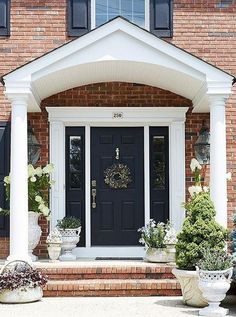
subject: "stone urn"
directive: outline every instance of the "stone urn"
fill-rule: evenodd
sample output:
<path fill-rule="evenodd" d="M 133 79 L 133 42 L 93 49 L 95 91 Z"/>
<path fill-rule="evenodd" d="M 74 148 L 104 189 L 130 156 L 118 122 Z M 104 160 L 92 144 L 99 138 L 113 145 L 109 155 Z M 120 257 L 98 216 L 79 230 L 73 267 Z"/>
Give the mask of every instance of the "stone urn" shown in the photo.
<path fill-rule="evenodd" d="M 57 261 L 60 255 L 61 251 L 61 243 L 50 243 L 47 245 L 47 249 L 50 260 L 53 262 Z"/>
<path fill-rule="evenodd" d="M 175 257 L 176 253 L 175 244 L 167 244 L 166 249 L 167 249 L 168 257 L 168 262 L 175 262 Z"/>
<path fill-rule="evenodd" d="M 57 261 L 59 257 L 61 252 L 62 238 L 60 233 L 58 229 L 56 228 L 50 232 L 46 240 L 48 253 L 49 257 L 52 262 Z"/>
<path fill-rule="evenodd" d="M 172 272 L 176 277 L 180 283 L 183 299 L 184 304 L 185 304 L 189 306 L 201 308 L 207 306 L 207 301 L 203 296 L 202 292 L 199 287 L 199 284 L 198 275 L 197 271 L 191 271 L 174 268 Z"/>
<path fill-rule="evenodd" d="M 38 220 L 40 215 L 40 213 L 29 211 L 28 214 L 28 253 L 32 260 L 32 261 L 36 261 L 37 259 L 37 255 L 36 257 L 33 253 L 34 248 L 38 245 L 42 232 L 41 228 L 38 224 Z"/>
<path fill-rule="evenodd" d="M 230 287 L 231 278 L 233 273 L 233 267 L 225 270 L 219 271 L 214 271 L 198 270 L 199 282 L 199 288 L 202 292 L 203 297 L 205 298 L 209 305 L 199 311 L 199 316 L 224 316 L 228 314 L 228 309 L 222 308 L 224 307 L 219 307 L 221 301 L 225 298 L 226 294 Z"/>
<path fill-rule="evenodd" d="M 76 260 L 76 256 L 72 254 L 73 249 L 75 248 L 80 239 L 80 237 L 81 227 L 73 229 L 58 229 L 62 237 L 62 255 L 58 258 L 62 261 L 74 261 Z"/>
<path fill-rule="evenodd" d="M 146 261 L 150 262 L 161 263 L 165 263 L 169 261 L 168 258 L 168 253 L 167 248 L 149 248 L 146 250 L 145 259 Z"/>

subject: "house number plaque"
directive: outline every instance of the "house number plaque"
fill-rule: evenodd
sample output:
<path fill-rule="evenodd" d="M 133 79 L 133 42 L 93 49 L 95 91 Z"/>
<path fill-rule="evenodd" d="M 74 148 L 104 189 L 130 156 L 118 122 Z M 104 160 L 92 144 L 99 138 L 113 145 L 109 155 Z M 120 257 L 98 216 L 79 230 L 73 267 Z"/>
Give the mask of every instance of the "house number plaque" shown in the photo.
<path fill-rule="evenodd" d="M 113 112 L 112 114 L 112 118 L 115 119 L 123 119 L 123 112 Z"/>

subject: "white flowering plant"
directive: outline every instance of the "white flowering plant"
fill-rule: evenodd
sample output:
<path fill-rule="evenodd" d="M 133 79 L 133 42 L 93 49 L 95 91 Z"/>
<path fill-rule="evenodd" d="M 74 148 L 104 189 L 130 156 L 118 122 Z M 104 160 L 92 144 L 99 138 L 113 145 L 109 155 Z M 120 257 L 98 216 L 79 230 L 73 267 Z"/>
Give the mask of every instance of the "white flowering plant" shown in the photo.
<path fill-rule="evenodd" d="M 41 166 L 35 167 L 29 163 L 28 168 L 28 210 L 39 213 L 43 215 L 48 219 L 50 212 L 48 205 L 48 191 L 55 182 L 51 179 L 51 174 L 54 169 L 54 164 L 48 164 L 42 168 Z M 4 185 L 6 189 L 6 194 L 7 200 L 10 200 L 10 191 L 11 175 L 4 177 Z M 0 214 L 9 214 L 9 211 L 4 209 L 0 208 Z"/>
<path fill-rule="evenodd" d="M 48 245 L 55 244 L 62 244 L 62 237 L 58 229 L 56 227 L 55 229 L 51 231 L 49 235 L 47 237 L 46 242 Z"/>
<path fill-rule="evenodd" d="M 165 223 L 161 222 L 156 223 L 156 221 L 152 219 L 150 219 L 149 223 L 145 226 L 143 227 L 138 229 L 138 233 L 139 231 L 141 233 L 141 237 L 139 241 L 140 243 L 145 245 L 146 248 L 164 248 L 169 244 L 175 244 L 177 240 L 176 239 L 176 234 L 175 230 L 169 222 Z"/>
<path fill-rule="evenodd" d="M 201 173 L 202 167 L 198 161 L 194 158 L 193 157 L 190 164 L 190 168 L 193 174 L 194 178 L 194 185 L 189 187 L 188 190 L 191 197 L 193 197 L 201 193 L 206 192 L 204 193 L 209 192 L 209 187 L 207 186 L 202 186 L 201 181 Z"/>

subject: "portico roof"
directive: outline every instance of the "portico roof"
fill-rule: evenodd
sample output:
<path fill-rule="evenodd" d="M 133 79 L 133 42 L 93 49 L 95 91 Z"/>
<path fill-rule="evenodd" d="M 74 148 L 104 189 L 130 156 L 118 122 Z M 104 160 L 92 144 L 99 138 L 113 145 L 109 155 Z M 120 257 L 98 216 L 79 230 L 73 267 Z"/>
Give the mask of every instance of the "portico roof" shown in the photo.
<path fill-rule="evenodd" d="M 235 77 L 218 68 L 163 40 L 120 17 L 118 17 L 81 37 L 71 41 L 23 66 L 18 68 L 2 77 L 5 87 L 5 93 L 9 99 L 19 96 L 25 95 L 29 97 L 28 106 L 28 111 L 33 112 L 40 111 L 40 102 L 49 96 L 74 87 L 93 83 L 115 81 L 139 83 L 158 87 L 172 92 L 192 100 L 195 112 L 209 112 L 208 99 L 210 95 L 223 95 L 228 96 L 231 92 L 232 83 L 235 81 Z"/>

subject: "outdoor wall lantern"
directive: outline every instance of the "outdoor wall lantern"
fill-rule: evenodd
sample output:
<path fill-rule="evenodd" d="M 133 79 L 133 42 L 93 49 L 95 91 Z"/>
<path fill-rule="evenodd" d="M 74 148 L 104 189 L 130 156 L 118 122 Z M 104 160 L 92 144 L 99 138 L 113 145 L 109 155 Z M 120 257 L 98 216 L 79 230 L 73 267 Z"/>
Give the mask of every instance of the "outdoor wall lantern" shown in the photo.
<path fill-rule="evenodd" d="M 36 164 L 39 159 L 40 155 L 40 152 L 41 146 L 36 137 L 34 134 L 33 130 L 30 124 L 28 122 L 28 163 L 33 165 Z"/>
<path fill-rule="evenodd" d="M 205 119 L 202 124 L 202 126 L 199 132 L 199 135 L 197 140 L 194 146 L 195 152 L 195 156 L 197 160 L 198 160 L 200 164 L 210 164 L 210 132 L 208 127 L 206 124 Z"/>

